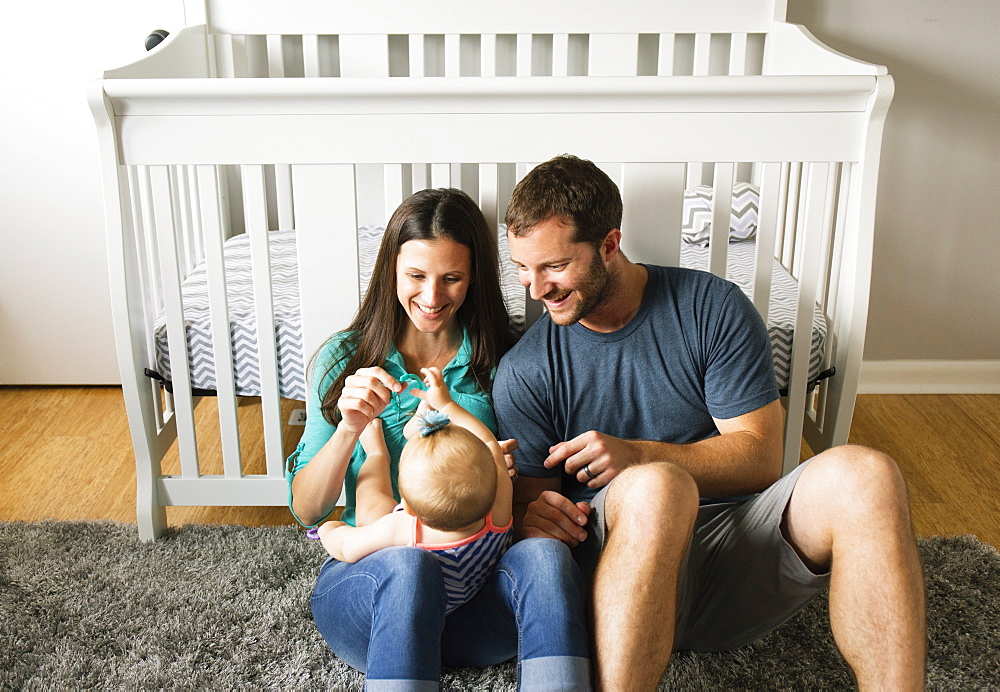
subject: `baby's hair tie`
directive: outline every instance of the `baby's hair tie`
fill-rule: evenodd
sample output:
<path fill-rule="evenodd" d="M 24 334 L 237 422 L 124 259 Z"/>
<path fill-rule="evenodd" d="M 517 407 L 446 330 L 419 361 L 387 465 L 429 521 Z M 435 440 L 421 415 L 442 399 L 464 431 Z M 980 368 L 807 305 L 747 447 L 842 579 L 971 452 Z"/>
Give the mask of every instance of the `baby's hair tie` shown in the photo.
<path fill-rule="evenodd" d="M 450 424 L 450 420 L 447 415 L 439 411 L 433 409 L 421 414 L 417 414 L 418 420 L 418 431 L 421 437 L 425 437 L 444 428 Z"/>

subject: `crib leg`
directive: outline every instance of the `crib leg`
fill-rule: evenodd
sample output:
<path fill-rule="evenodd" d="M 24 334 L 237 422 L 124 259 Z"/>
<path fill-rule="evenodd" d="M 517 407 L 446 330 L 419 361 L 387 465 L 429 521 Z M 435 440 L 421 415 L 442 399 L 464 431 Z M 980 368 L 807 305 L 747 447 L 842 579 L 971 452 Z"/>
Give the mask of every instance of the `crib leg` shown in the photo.
<path fill-rule="evenodd" d="M 140 541 L 148 542 L 153 541 L 159 538 L 166 527 L 166 517 L 165 508 L 159 505 L 153 506 L 144 505 L 141 501 L 137 504 L 137 521 Z"/>
<path fill-rule="evenodd" d="M 156 486 L 159 467 L 159 463 L 154 464 L 157 473 L 153 473 L 154 465 L 140 462 L 137 454 L 136 517 L 140 540 L 147 542 L 156 540 L 160 537 L 167 525 L 165 506 L 160 505 Z"/>

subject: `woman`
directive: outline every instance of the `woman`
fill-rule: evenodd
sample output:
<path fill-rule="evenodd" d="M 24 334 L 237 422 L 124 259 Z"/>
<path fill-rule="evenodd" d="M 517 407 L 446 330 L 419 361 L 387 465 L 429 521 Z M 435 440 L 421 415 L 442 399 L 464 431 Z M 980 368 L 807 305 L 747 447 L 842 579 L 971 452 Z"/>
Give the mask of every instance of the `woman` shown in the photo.
<path fill-rule="evenodd" d="M 300 446 L 289 459 L 289 505 L 303 526 L 316 526 L 331 515 L 342 487 L 347 491 L 343 522 L 363 526 L 378 517 L 355 515 L 356 475 L 365 458 L 358 437 L 371 420 L 378 415 L 389 452 L 393 490 L 398 500 L 396 476 L 404 426 L 420 403 L 408 390 L 426 388 L 419 374 L 421 368 L 439 367 L 454 400 L 497 432 L 489 394 L 495 366 L 513 340 L 499 285 L 497 239 L 474 201 L 457 189 L 420 191 L 403 202 L 387 224 L 369 289 L 350 328 L 333 336 L 314 358 L 306 428 Z M 528 539 L 511 546 L 480 593 L 445 617 L 446 593 L 436 557 L 418 548 L 397 547 L 381 550 L 353 564 L 329 559 L 322 568 L 312 596 L 313 616 L 322 635 L 339 658 L 366 674 L 370 688 L 381 680 L 411 688 L 439 681 L 439 666 L 486 666 L 519 656 L 519 680 L 523 687 L 575 689 L 589 687 L 589 661 L 579 573 L 564 543 L 545 539 Z"/>

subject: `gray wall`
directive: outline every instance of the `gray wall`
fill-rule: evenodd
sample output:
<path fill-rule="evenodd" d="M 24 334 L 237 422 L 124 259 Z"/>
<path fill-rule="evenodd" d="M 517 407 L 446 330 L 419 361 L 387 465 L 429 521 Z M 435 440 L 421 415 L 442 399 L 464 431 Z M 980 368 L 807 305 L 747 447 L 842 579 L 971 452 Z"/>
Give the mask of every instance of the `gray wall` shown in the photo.
<path fill-rule="evenodd" d="M 865 360 L 1000 360 L 1000 2 L 996 0 L 788 0 L 787 20 L 806 26 L 817 38 L 838 51 L 866 61 L 886 65 L 895 82 L 895 96 L 886 121 L 878 194 L 871 303 Z"/>

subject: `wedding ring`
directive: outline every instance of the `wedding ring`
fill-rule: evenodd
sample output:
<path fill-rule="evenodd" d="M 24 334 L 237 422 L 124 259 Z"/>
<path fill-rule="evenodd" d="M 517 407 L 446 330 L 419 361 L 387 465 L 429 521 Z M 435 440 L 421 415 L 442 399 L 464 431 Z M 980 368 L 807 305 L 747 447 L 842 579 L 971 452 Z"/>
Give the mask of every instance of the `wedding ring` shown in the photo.
<path fill-rule="evenodd" d="M 592 479 L 596 478 L 595 474 L 589 469 L 589 464 L 588 462 L 582 469 L 590 479 Z"/>

